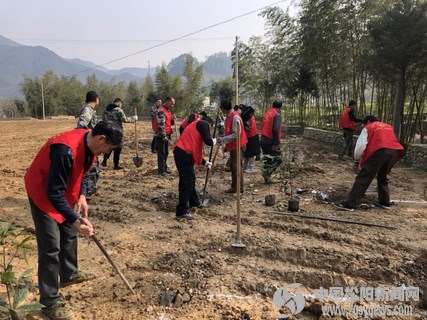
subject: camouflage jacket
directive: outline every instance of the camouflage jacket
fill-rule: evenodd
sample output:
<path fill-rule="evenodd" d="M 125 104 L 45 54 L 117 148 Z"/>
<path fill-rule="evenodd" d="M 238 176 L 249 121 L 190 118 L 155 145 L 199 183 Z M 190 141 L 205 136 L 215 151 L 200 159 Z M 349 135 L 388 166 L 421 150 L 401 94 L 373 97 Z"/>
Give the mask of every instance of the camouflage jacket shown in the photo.
<path fill-rule="evenodd" d="M 158 108 L 156 113 L 158 130 L 156 134 L 155 132 L 155 136 L 159 137 L 163 137 L 167 136 L 166 133 L 166 127 L 165 129 L 166 121 L 166 117 L 165 113 L 162 108 Z M 174 125 L 175 121 L 172 114 L 171 114 L 170 110 L 166 110 L 168 111 L 172 118 L 171 121 L 171 125 Z"/>
<path fill-rule="evenodd" d="M 153 105 L 150 110 L 150 115 L 153 122 L 154 120 L 155 115 L 156 117 L 157 109 L 158 109 L 156 105 Z"/>
<path fill-rule="evenodd" d="M 123 122 L 132 122 L 131 118 L 127 118 L 124 112 L 121 108 L 114 104 L 109 104 L 106 108 L 103 114 L 102 119 L 104 120 L 108 120 L 112 121 L 116 123 L 121 127 L 123 127 Z"/>
<path fill-rule="evenodd" d="M 96 112 L 95 108 L 94 108 L 87 104 L 85 104 L 82 108 L 80 112 L 79 119 L 78 117 L 76 128 L 93 129 L 95 126 L 97 122 Z"/>

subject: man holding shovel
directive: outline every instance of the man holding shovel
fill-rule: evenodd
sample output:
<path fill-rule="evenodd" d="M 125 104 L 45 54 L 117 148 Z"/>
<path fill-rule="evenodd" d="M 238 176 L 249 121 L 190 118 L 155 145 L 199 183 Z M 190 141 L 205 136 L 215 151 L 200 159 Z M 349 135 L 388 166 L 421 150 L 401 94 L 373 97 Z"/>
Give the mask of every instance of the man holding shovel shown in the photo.
<path fill-rule="evenodd" d="M 123 131 L 119 126 L 110 121 L 101 121 L 91 131 L 86 129 L 76 129 L 58 134 L 48 140 L 35 157 L 24 178 L 32 215 L 34 221 L 38 250 L 38 281 L 40 293 L 40 303 L 45 306 L 41 311 L 51 319 L 71 319 L 73 312 L 66 306 L 59 293 L 59 286 L 66 286 L 93 279 L 95 275 L 78 270 L 77 259 L 77 233 L 87 236 L 92 236 L 94 232 L 88 217 L 88 206 L 86 200 L 88 181 L 88 172 L 94 163 L 96 156 L 102 153 L 109 153 L 113 149 L 122 145 Z"/>
<path fill-rule="evenodd" d="M 346 200 L 338 204 L 338 208 L 343 209 L 351 210 L 359 206 L 362 198 L 375 176 L 377 177 L 378 193 L 378 201 L 376 204 L 381 207 L 390 208 L 390 199 L 387 176 L 393 167 L 403 155 L 404 149 L 398 140 L 391 125 L 378 121 L 374 115 L 368 115 L 363 120 L 364 127 L 359 136 L 356 145 L 354 153 L 355 166 L 361 168 L 355 179 L 353 186 Z"/>
<path fill-rule="evenodd" d="M 203 159 L 203 143 L 209 146 L 216 145 L 217 139 L 211 137 L 210 130 L 214 120 L 206 116 L 203 120 L 197 119 L 188 125 L 181 135 L 176 143 L 174 150 L 174 158 L 179 174 L 179 201 L 176 210 L 176 220 L 191 220 L 195 217 L 187 209 L 187 204 L 191 207 L 200 207 L 201 205 L 198 195 L 195 188 L 195 178 L 194 165 L 204 165 L 211 170 L 212 163 Z"/>

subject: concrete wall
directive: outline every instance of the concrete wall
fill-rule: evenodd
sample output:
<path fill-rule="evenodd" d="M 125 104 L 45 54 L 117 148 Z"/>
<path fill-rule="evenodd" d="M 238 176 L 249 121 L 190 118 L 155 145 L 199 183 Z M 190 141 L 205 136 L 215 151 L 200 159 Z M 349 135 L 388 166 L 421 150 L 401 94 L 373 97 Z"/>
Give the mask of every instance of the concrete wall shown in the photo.
<path fill-rule="evenodd" d="M 331 145 L 341 145 L 343 141 L 342 132 L 323 130 L 309 127 L 291 126 L 283 126 L 283 134 L 298 135 L 302 134 L 304 138 L 315 140 Z M 410 144 L 404 157 L 400 162 L 400 164 L 423 169 L 427 169 L 427 144 Z M 355 142 L 358 136 L 354 136 Z"/>

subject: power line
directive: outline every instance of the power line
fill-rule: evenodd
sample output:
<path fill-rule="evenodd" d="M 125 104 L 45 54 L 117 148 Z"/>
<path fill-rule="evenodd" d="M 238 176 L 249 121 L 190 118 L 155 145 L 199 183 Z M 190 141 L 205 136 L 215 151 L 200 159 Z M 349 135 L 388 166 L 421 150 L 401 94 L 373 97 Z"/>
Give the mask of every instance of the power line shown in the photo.
<path fill-rule="evenodd" d="M 169 40 L 163 42 L 142 50 L 132 53 L 110 61 L 95 66 L 78 72 L 77 71 L 76 75 L 82 73 L 92 70 L 96 69 L 99 67 L 105 66 L 112 63 L 123 60 L 132 56 L 134 56 L 165 45 L 188 37 L 207 30 L 220 25 L 228 23 L 235 20 L 262 10 L 286 1 L 287 0 L 281 0 L 258 9 L 253 10 L 251 11 L 234 17 L 212 25 L 203 28 L 198 30 L 176 38 Z"/>
<path fill-rule="evenodd" d="M 25 41 L 30 42 L 34 41 L 38 43 L 43 42 L 59 43 L 63 42 L 68 43 L 95 44 L 119 44 L 124 43 L 129 44 L 127 43 L 154 42 L 158 42 L 171 41 L 171 39 L 141 39 L 137 40 L 135 39 L 131 39 L 123 40 L 125 39 L 107 40 L 98 40 L 100 39 L 95 40 L 89 39 L 90 40 L 68 39 L 49 39 L 27 38 L 13 38 L 14 41 Z M 217 40 L 234 39 L 236 36 L 230 36 L 228 37 L 213 37 L 197 38 L 179 39 L 181 40 L 192 41 Z"/>

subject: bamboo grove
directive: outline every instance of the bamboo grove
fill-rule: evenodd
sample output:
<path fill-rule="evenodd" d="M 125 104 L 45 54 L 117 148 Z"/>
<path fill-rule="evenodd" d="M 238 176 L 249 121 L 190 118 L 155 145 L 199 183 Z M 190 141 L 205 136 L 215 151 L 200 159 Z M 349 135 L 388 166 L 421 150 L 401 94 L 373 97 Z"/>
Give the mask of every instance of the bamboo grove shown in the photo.
<path fill-rule="evenodd" d="M 301 2 L 296 17 L 278 8 L 270 8 L 260 14 L 265 17 L 269 32 L 262 38 L 251 38 L 247 44 L 239 44 L 238 66 L 241 94 L 258 105 L 267 107 L 274 96 L 281 96 L 286 101 L 285 116 L 286 122 L 334 129 L 338 127 L 339 114 L 345 104 L 352 99 L 357 101 L 357 116 L 362 117 L 369 114 L 373 114 L 383 121 L 391 123 L 402 142 L 412 142 L 416 134 L 421 135 L 421 140 L 427 133 L 426 95 L 427 81 L 427 2 L 411 0 L 388 1 L 384 0 L 312 0 Z M 233 51 L 234 63 L 236 56 Z"/>

